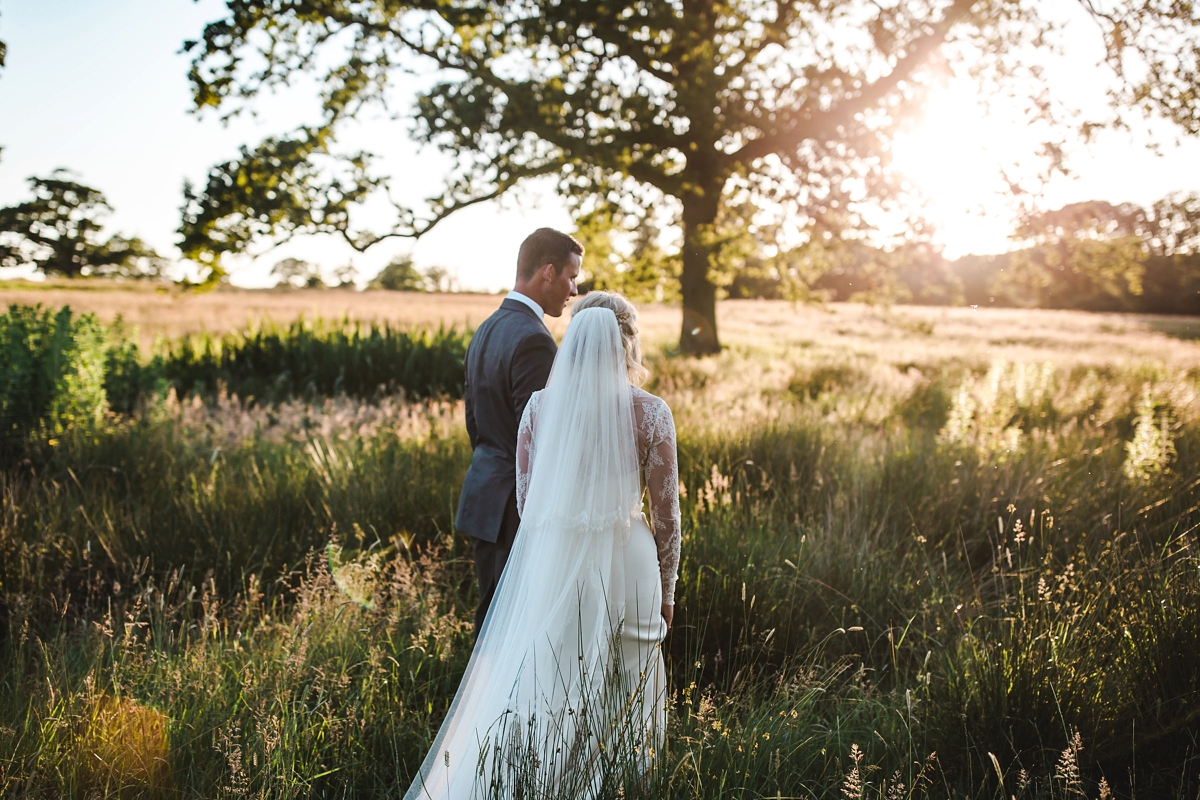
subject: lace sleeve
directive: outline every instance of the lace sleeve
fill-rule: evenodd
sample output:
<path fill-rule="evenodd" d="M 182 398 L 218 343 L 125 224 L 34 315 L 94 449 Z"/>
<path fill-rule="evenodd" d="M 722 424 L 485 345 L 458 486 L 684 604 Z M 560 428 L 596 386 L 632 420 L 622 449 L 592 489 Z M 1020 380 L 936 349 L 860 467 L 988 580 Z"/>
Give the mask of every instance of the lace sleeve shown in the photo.
<path fill-rule="evenodd" d="M 657 548 L 662 584 L 663 600 L 666 605 L 673 605 L 680 557 L 681 535 L 681 519 L 678 491 L 678 471 L 675 427 L 670 409 L 661 399 L 655 399 L 646 409 L 643 424 L 644 431 L 649 437 L 645 467 L 645 479 L 649 500 L 652 526 Z"/>
<path fill-rule="evenodd" d="M 522 514 L 528 490 L 528 486 L 534 452 L 533 427 L 537 408 L 540 404 L 540 393 L 534 393 L 526 404 L 519 424 L 516 454 L 516 496 L 518 513 Z"/>

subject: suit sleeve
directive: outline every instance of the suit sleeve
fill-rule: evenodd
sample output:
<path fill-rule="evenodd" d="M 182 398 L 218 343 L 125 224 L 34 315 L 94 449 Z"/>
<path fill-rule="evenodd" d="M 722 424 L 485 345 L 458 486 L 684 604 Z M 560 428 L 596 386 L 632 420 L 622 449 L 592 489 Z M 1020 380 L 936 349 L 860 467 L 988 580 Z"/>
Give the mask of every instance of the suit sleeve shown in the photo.
<path fill-rule="evenodd" d="M 532 393 L 545 388 L 553 363 L 556 352 L 556 345 L 548 334 L 540 333 L 524 339 L 514 353 L 511 368 L 511 382 L 515 415 L 516 419 L 520 420 Z"/>
<path fill-rule="evenodd" d="M 473 397 L 471 391 L 469 378 L 465 376 L 469 374 L 469 370 L 464 369 L 464 394 L 465 420 L 470 444 L 473 450 L 478 440 L 477 431 L 477 426 L 474 409 Z"/>

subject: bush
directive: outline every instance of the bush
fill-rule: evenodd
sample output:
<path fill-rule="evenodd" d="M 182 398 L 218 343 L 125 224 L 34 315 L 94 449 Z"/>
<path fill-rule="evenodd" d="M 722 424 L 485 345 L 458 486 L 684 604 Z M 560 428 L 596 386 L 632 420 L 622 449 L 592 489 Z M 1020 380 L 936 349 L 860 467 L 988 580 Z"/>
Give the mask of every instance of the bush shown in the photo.
<path fill-rule="evenodd" d="M 0 318 L 0 418 L 0 449 L 5 455 L 21 450 L 29 436 L 54 437 L 75 426 L 94 424 L 106 411 L 105 370 L 107 355 L 106 332 L 93 315 L 74 316 L 68 306 L 54 313 L 39 306 L 33 307 L 14 305 Z"/>
<path fill-rule="evenodd" d="M 108 409 L 128 415 L 147 392 L 160 393 L 169 384 L 181 394 L 196 392 L 214 394 L 222 388 L 238 394 L 279 401 L 298 395 L 331 396 L 343 393 L 362 398 L 402 389 L 409 397 L 463 396 L 463 361 L 470 333 L 455 330 L 405 331 L 382 324 L 298 320 L 283 328 L 268 323 L 254 330 L 217 336 L 202 334 L 157 342 L 157 354 L 147 362 L 140 359 L 135 333 L 118 320 L 106 327 L 90 314 L 75 317 L 68 306 L 55 313 L 40 306 L 13 306 L 0 320 L 0 339 L 5 377 L 3 400 L 4 430 L 24 434 L 38 427 L 37 420 L 50 420 L 46 431 L 61 433 L 77 418 L 98 416 Z"/>
<path fill-rule="evenodd" d="M 144 365 L 139 356 L 135 332 L 125 326 L 119 317 L 111 327 L 101 324 L 92 313 L 75 316 L 69 306 L 54 312 L 41 306 L 13 305 L 0 318 L 0 439 L 0 454 L 9 457 L 25 452 L 31 438 L 54 439 L 75 428 L 94 426 L 108 410 L 130 414 L 147 391 L 161 391 L 161 364 L 156 360 Z"/>
<path fill-rule="evenodd" d="M 269 402 L 280 402 L 296 396 L 327 397 L 343 394 L 366 399 L 400 391 L 410 398 L 463 397 L 464 359 L 470 333 L 456 330 L 407 331 L 376 324 L 298 320 L 285 328 L 268 324 L 247 332 L 215 336 L 203 334 L 158 342 L 156 355 L 148 361 L 141 359 L 135 334 L 119 320 L 107 327 L 90 314 L 75 316 L 68 306 L 56 311 L 37 306 L 13 305 L 0 319 L 0 450 L 6 459 L 26 452 L 30 438 L 54 439 L 73 427 L 94 425 L 108 412 L 131 415 L 146 396 L 163 396 L 169 386 L 181 395 L 192 393 L 212 396 L 223 390 Z"/>
<path fill-rule="evenodd" d="M 403 331 L 384 324 L 363 324 L 346 320 L 333 322 L 298 320 L 283 328 L 268 324 L 249 332 L 218 337 L 206 334 L 159 343 L 165 378 L 180 392 L 216 393 L 222 386 L 239 395 L 274 401 L 297 395 L 330 396 L 342 393 L 361 398 L 401 390 L 414 399 L 439 396 L 462 397 L 464 382 L 464 358 L 470 333 L 441 328 L 436 331 Z"/>

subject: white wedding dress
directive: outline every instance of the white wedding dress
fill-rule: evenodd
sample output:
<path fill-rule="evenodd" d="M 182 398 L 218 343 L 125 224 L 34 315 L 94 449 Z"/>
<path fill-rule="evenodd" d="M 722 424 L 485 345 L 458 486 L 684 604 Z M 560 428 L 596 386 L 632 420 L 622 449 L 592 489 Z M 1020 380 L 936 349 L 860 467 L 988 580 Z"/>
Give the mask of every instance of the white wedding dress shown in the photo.
<path fill-rule="evenodd" d="M 517 494 L 522 519 L 514 545 L 455 699 L 405 799 L 466 800 L 470 798 L 588 798 L 611 792 L 624 781 L 639 779 L 662 744 L 666 717 L 666 678 L 660 644 L 666 632 L 661 603 L 672 603 L 679 559 L 680 523 L 674 422 L 664 401 L 629 384 L 617 321 L 609 309 L 587 308 L 572 318 L 545 389 L 532 395 L 518 429 Z M 651 526 L 642 512 L 644 488 L 649 500 Z"/>

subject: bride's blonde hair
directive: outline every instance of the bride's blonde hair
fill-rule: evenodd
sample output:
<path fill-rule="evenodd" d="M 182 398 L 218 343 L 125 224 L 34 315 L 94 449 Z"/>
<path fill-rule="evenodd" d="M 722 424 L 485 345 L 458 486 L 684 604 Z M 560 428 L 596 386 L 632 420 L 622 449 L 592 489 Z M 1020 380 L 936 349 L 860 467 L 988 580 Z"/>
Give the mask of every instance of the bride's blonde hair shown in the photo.
<path fill-rule="evenodd" d="M 649 371 L 642 365 L 642 355 L 640 346 L 637 309 L 628 299 L 618 293 L 604 290 L 592 290 L 572 306 L 572 316 L 583 309 L 596 307 L 610 309 L 616 317 L 622 340 L 628 374 L 632 384 L 641 385 L 649 375 Z"/>

